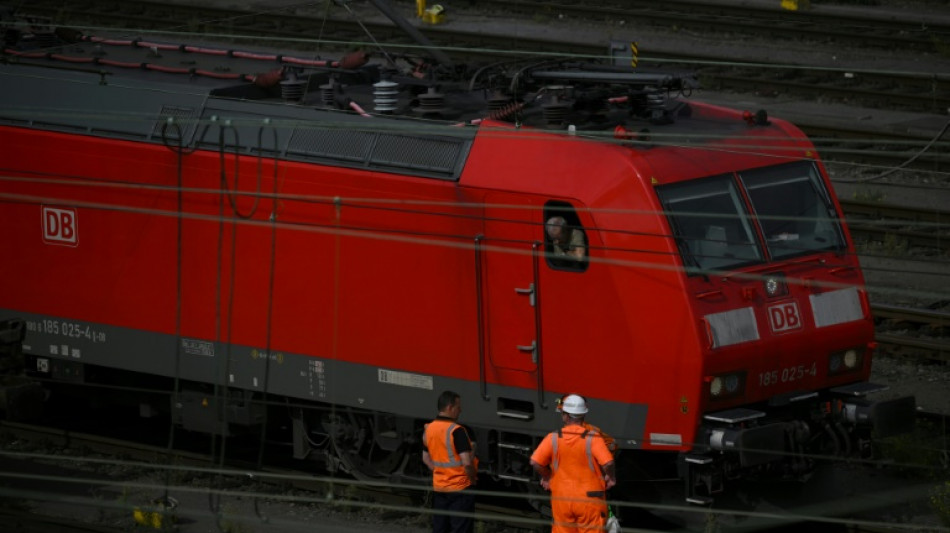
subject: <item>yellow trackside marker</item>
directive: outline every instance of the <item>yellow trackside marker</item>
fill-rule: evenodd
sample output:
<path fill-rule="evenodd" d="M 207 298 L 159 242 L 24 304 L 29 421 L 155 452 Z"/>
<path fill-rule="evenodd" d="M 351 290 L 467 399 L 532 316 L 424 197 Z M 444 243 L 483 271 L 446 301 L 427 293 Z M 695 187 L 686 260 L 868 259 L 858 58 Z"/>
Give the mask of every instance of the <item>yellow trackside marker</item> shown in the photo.
<path fill-rule="evenodd" d="M 431 24 L 438 24 L 444 22 L 445 9 L 441 4 L 436 4 L 424 10 L 422 17 L 423 22 Z"/>
<path fill-rule="evenodd" d="M 807 9 L 811 6 L 809 0 L 781 0 L 781 8 L 788 10 L 795 11 L 803 9 Z"/>
<path fill-rule="evenodd" d="M 639 50 L 637 42 L 630 42 L 631 56 L 631 66 L 636 68 L 638 64 L 638 58 Z"/>
<path fill-rule="evenodd" d="M 133 510 L 133 518 L 137 524 L 157 529 L 167 529 L 173 526 L 176 521 L 176 517 L 173 513 L 178 504 L 174 498 L 169 497 L 167 501 L 155 500 L 151 503 L 162 510 L 157 511 L 150 511 L 136 506 Z M 167 515 L 163 512 L 169 512 Z"/>

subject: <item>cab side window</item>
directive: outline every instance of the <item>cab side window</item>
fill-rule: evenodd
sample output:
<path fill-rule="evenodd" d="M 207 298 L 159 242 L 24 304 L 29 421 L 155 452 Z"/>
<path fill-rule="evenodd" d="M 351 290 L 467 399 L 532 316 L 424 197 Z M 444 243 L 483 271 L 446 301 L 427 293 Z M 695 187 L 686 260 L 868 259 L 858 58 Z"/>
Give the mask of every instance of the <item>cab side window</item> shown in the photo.
<path fill-rule="evenodd" d="M 560 202 L 550 202 L 544 208 L 544 239 L 547 262 L 551 267 L 559 269 L 581 271 L 586 270 L 588 264 L 589 252 L 588 236 L 573 207 L 568 204 Z"/>

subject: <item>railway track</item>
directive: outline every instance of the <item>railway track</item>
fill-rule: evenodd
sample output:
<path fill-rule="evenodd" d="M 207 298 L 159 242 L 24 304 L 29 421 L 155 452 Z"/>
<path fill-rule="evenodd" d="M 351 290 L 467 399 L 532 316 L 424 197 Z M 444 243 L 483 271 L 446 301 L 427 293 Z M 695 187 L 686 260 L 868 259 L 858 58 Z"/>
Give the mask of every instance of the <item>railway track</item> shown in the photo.
<path fill-rule="evenodd" d="M 878 333 L 874 336 L 884 353 L 943 363 L 950 363 L 950 337 L 946 336 L 950 328 L 950 313 L 940 310 L 917 309 L 881 304 L 873 304 L 872 312 L 878 325 Z"/>
<path fill-rule="evenodd" d="M 13 509 L 0 509 L 0 522 L 11 529 L 7 531 L 37 533 L 123 533 L 127 529 L 107 525 L 86 523 L 80 520 L 58 517 L 45 516 L 31 512 Z"/>
<path fill-rule="evenodd" d="M 344 50 L 357 46 L 376 48 L 367 34 L 393 48 L 418 52 L 418 45 L 388 20 L 356 20 L 337 15 L 341 11 L 338 7 L 329 18 L 325 8 L 295 8 L 292 13 L 276 10 L 228 9 L 153 1 L 88 0 L 66 4 L 58 0 L 36 0 L 23 12 L 50 19 L 54 24 L 88 28 L 110 28 L 127 32 L 167 31 L 234 40 L 236 46 L 250 46 L 249 37 L 264 39 L 272 46 L 291 46 L 303 50 L 315 48 L 316 39 L 324 39 L 321 48 Z M 859 47 L 879 46 L 918 54 L 921 47 L 935 47 L 950 31 L 940 25 L 921 28 L 919 22 L 844 17 L 738 6 L 727 6 L 694 2 L 671 2 L 649 7 L 646 2 L 632 2 L 629 7 L 598 7 L 587 3 L 491 2 L 479 2 L 479 10 L 532 13 L 532 20 L 544 20 L 545 14 L 563 14 L 595 21 L 612 20 L 620 16 L 655 25 L 696 25 L 698 32 L 734 32 L 771 41 L 786 28 L 798 40 L 805 34 L 833 42 L 852 41 Z M 950 75 L 941 73 L 883 72 L 876 70 L 833 69 L 806 65 L 770 65 L 763 61 L 728 58 L 713 54 L 664 51 L 660 46 L 644 46 L 642 66 L 671 65 L 696 72 L 707 88 L 788 95 L 863 103 L 868 107 L 888 107 L 924 112 L 943 112 L 950 107 Z M 527 36 L 430 26 L 422 32 L 438 47 L 459 58 L 492 60 L 539 55 L 604 56 L 608 45 L 598 37 L 597 42 L 538 38 Z"/>
<path fill-rule="evenodd" d="M 127 482 L 129 491 L 139 489 L 154 495 L 170 490 L 177 495 L 176 508 L 161 513 L 167 523 L 180 517 L 188 517 L 188 522 L 203 522 L 213 518 L 208 509 L 186 509 L 181 493 L 241 500 L 268 499 L 291 506 L 323 508 L 322 513 L 338 512 L 351 513 L 372 510 L 380 514 L 380 526 L 387 517 L 422 515 L 427 521 L 428 513 L 419 510 L 427 496 L 427 487 L 395 487 L 388 484 L 357 481 L 347 476 L 315 475 L 302 469 L 276 465 L 258 465 L 252 460 L 242 459 L 240 450 L 232 451 L 234 457 L 223 461 L 213 454 L 151 445 L 133 440 L 27 423 L 0 421 L 0 433 L 4 441 L 40 443 L 42 450 L 78 450 L 79 453 L 52 454 L 46 462 L 81 469 L 71 472 L 65 469 L 61 475 L 74 478 L 72 482 L 58 482 L 47 474 L 12 472 L 0 475 L 0 482 L 21 478 L 67 486 L 71 483 L 120 487 Z M 509 532 L 532 531 L 548 522 L 531 510 L 523 498 L 488 497 L 478 503 L 476 510 L 482 521 Z M 37 522 L 39 527 L 48 522 L 53 526 L 75 527 L 74 531 L 110 533 L 124 529 L 74 520 L 32 516 L 28 513 L 18 512 L 24 521 Z M 253 515 L 245 502 L 244 509 L 231 508 L 225 520 L 236 531 L 243 531 L 253 523 L 272 523 L 258 508 Z M 76 500 L 76 504 L 127 513 L 130 517 L 149 506 L 135 505 L 131 502 L 111 502 L 107 496 Z M 114 480 L 103 479 L 96 471 L 123 466 L 127 469 L 140 471 L 132 476 L 154 479 L 153 483 L 130 480 L 126 474 Z M 4 446 L 0 445 L 0 460 L 39 460 L 36 454 L 4 451 Z M 301 523 L 287 531 L 307 530 Z M 172 486 L 163 486 L 162 478 L 171 480 Z M 278 527 L 267 531 L 285 531 Z M 35 497 L 48 498 L 41 493 Z"/>
<path fill-rule="evenodd" d="M 34 462 L 53 466 L 53 470 L 17 466 L 6 469 L 0 480 L 29 479 L 35 484 L 51 483 L 49 491 L 19 494 L 24 499 L 35 497 L 45 502 L 58 500 L 64 487 L 89 485 L 72 503 L 80 507 L 101 508 L 99 515 L 124 513 L 127 524 L 137 511 L 156 512 L 167 523 L 180 520 L 182 532 L 205 530 L 209 527 L 227 525 L 221 531 L 267 530 L 276 532 L 299 531 L 307 509 L 322 517 L 338 513 L 355 523 L 361 520 L 382 525 L 399 517 L 416 516 L 420 531 L 427 529 L 428 514 L 419 489 L 393 488 L 385 484 L 359 482 L 346 477 L 329 477 L 280 466 L 258 466 L 235 457 L 223 464 L 210 454 L 151 445 L 119 438 L 38 425 L 0 421 L 0 460 Z M 788 531 L 791 525 L 854 533 L 880 531 L 873 520 L 859 517 L 866 504 L 854 503 L 855 512 L 844 513 L 833 504 L 824 503 L 821 510 L 805 507 L 771 516 L 755 512 L 738 522 L 739 526 L 756 524 L 755 531 Z M 528 506 L 521 495 L 496 493 L 482 490 L 476 511 L 484 531 L 535 532 L 546 530 L 548 522 Z M 694 507 L 658 506 L 633 503 L 631 508 L 667 509 L 667 513 L 684 513 L 688 522 L 704 519 L 716 522 L 736 519 L 727 507 L 711 510 Z M 928 438 L 946 448 L 946 415 L 922 412 Z M 110 525 L 45 517 L 31 517 L 39 521 L 76 526 L 71 531 L 106 533 L 123 530 Z M 624 526 L 656 531 L 683 531 L 680 523 L 667 523 L 656 516 L 638 515 L 637 521 Z M 284 521 L 292 528 L 280 528 L 278 508 L 286 512 L 297 508 L 296 518 Z M 909 482 L 901 497 L 921 491 Z M 161 509 L 158 501 L 168 501 L 170 505 Z M 262 504 L 265 499 L 281 507 Z M 122 498 L 109 496 L 121 490 Z M 208 507 L 215 500 L 218 511 Z M 375 519 L 364 516 L 375 511 Z M 873 475 L 887 475 L 883 470 Z"/>
<path fill-rule="evenodd" d="M 875 243 L 905 253 L 915 249 L 914 255 L 927 255 L 937 262 L 945 262 L 950 246 L 950 212 L 934 209 L 920 209 L 852 199 L 840 199 L 841 206 L 848 218 L 848 227 L 856 241 L 866 246 Z M 924 361 L 950 363 L 950 315 L 945 310 L 912 308 L 880 304 L 873 304 L 871 310 L 877 325 L 876 339 L 883 353 Z"/>
<path fill-rule="evenodd" d="M 56 25 L 66 25 L 88 33 L 111 31 L 138 36 L 158 31 L 173 42 L 214 39 L 241 49 L 265 44 L 309 53 L 316 50 L 343 53 L 356 47 L 374 51 L 377 42 L 385 42 L 388 50 L 418 55 L 426 52 L 390 20 L 326 17 L 327 9 L 297 8 L 292 12 L 273 10 L 230 9 L 155 1 L 87 0 L 67 4 L 57 0 L 36 0 L 23 12 Z M 658 48 L 645 53 L 640 64 L 644 67 L 665 66 L 695 72 L 704 88 L 742 93 L 771 94 L 815 100 L 830 101 L 940 114 L 950 107 L 950 74 L 841 70 L 809 65 L 770 65 L 756 60 L 739 60 L 701 52 L 664 51 Z M 810 137 L 826 160 L 865 165 L 894 166 L 930 171 L 947 170 L 950 141 L 930 130 L 885 131 L 856 123 L 830 122 L 806 116 L 793 120 Z M 504 33 L 430 26 L 423 30 L 432 45 L 459 59 L 491 61 L 531 57 L 604 56 L 608 45 L 599 37 L 590 40 L 552 39 Z M 543 8 L 542 12 L 570 8 L 591 18 L 616 17 L 618 8 L 597 8 L 580 3 Z M 646 11 L 641 7 L 628 12 L 650 20 L 651 13 L 661 13 L 655 21 L 669 20 L 671 7 Z M 706 7 L 724 12 L 724 18 L 741 18 L 746 8 Z M 772 40 L 771 26 L 747 24 L 748 30 Z M 538 9 L 539 2 L 514 2 L 507 6 L 513 9 Z M 700 9 L 691 3 L 674 3 L 672 9 Z M 943 29 L 930 29 L 926 36 L 943 35 Z M 847 27 L 859 27 L 864 23 L 858 20 Z"/>
<path fill-rule="evenodd" d="M 562 14 L 571 18 L 602 22 L 617 20 L 634 20 L 657 26 L 708 32 L 761 36 L 764 29 L 774 36 L 797 41 L 832 43 L 836 45 L 886 49 L 900 48 L 921 51 L 932 51 L 943 43 L 950 41 L 950 25 L 932 19 L 925 21 L 918 18 L 902 19 L 884 14 L 874 17 L 869 11 L 864 14 L 852 12 L 847 14 L 821 9 L 790 10 L 781 8 L 779 3 L 755 3 L 745 2 L 732 4 L 725 2 L 674 0 L 660 3 L 644 0 L 562 0 L 558 2 L 549 2 L 518 0 L 479 0 L 479 6 L 536 17 L 539 13 L 553 16 Z"/>
<path fill-rule="evenodd" d="M 918 209 L 875 202 L 845 199 L 840 199 L 841 206 L 848 218 L 849 229 L 858 240 L 871 240 L 879 242 L 892 241 L 901 248 L 912 247 L 921 247 L 939 255 L 945 255 L 950 249 L 950 212 L 934 209 Z"/>

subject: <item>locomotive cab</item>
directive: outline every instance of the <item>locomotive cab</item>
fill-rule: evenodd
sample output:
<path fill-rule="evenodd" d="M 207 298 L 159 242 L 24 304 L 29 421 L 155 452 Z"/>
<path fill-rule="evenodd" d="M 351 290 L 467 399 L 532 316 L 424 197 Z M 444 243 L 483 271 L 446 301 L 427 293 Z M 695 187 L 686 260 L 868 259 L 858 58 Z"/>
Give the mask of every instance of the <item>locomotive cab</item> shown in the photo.
<path fill-rule="evenodd" d="M 793 477 L 812 471 L 815 457 L 870 453 L 871 436 L 884 437 L 910 430 L 915 409 L 913 397 L 873 402 L 868 396 L 885 388 L 867 382 L 875 343 L 869 305 L 858 263 L 819 163 L 804 160 L 768 165 L 660 186 L 656 189 L 678 247 L 696 315 L 701 324 L 704 363 L 702 417 L 694 448 L 680 457 L 688 502 L 709 503 L 712 494 L 722 491 L 726 479 L 767 473 Z"/>

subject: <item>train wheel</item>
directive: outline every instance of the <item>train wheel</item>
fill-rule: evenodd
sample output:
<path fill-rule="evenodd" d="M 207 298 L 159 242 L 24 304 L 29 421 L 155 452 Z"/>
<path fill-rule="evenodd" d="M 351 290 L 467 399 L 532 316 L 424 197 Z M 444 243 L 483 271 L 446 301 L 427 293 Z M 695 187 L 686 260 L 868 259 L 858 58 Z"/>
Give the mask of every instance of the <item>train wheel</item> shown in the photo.
<path fill-rule="evenodd" d="M 393 475 L 403 470 L 408 459 L 408 445 L 400 439 L 397 432 L 392 429 L 392 421 L 385 415 L 373 413 L 363 413 L 348 410 L 331 414 L 323 422 L 330 436 L 333 450 L 343 469 L 358 479 L 369 481 L 387 480 Z"/>

